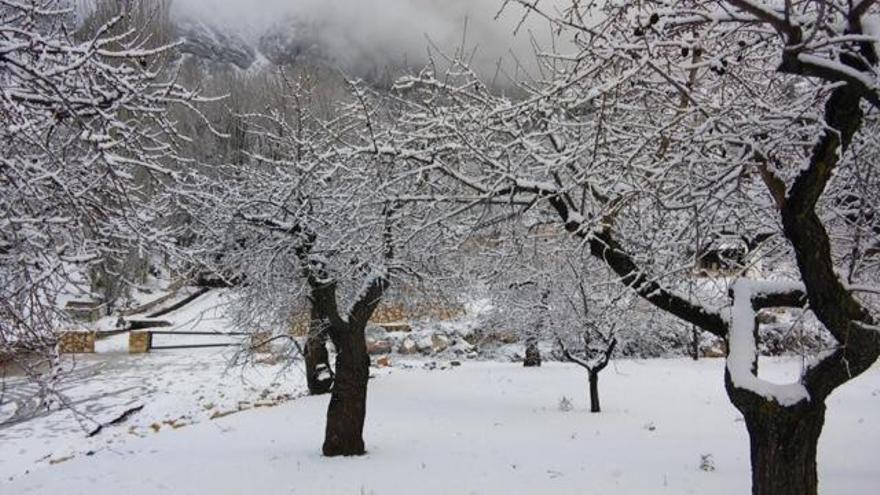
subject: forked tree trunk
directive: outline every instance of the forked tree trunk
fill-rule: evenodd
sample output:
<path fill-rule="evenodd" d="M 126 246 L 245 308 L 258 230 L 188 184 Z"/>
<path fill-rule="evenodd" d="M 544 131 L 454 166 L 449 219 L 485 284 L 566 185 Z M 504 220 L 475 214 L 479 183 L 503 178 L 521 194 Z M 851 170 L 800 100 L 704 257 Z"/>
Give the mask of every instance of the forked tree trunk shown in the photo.
<path fill-rule="evenodd" d="M 344 332 L 339 332 L 341 337 L 334 339 L 337 349 L 335 382 L 332 391 L 328 410 L 323 455 L 328 456 L 350 456 L 363 455 L 365 451 L 363 432 L 366 409 L 367 386 L 369 377 L 369 361 L 363 328 L 351 328 Z"/>
<path fill-rule="evenodd" d="M 792 406 L 783 406 L 749 391 L 735 388 L 730 379 L 729 373 L 725 373 L 725 382 L 729 398 L 735 407 L 743 414 L 749 435 L 753 495 L 818 495 L 817 462 L 817 445 L 823 427 L 826 408 L 824 402 L 815 398 L 811 401 L 804 400 Z"/>
<path fill-rule="evenodd" d="M 590 411 L 593 413 L 597 413 L 601 412 L 598 387 L 599 373 L 596 371 L 588 371 L 589 383 L 589 387 Z"/>

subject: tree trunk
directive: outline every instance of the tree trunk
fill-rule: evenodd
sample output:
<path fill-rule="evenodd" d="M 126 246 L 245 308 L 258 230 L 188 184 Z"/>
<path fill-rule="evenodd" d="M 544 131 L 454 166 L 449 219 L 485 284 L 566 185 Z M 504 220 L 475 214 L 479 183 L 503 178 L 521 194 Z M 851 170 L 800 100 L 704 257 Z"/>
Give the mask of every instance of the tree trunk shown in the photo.
<path fill-rule="evenodd" d="M 306 344 L 305 356 L 306 374 L 308 390 L 311 395 L 319 395 L 329 393 L 333 385 L 333 376 L 329 364 L 329 354 L 326 345 L 326 334 L 321 333 L 316 335 L 309 335 Z"/>
<path fill-rule="evenodd" d="M 541 366 L 541 357 L 538 345 L 537 339 L 529 338 L 526 342 L 526 346 L 524 362 L 524 367 L 537 367 Z"/>
<path fill-rule="evenodd" d="M 339 333 L 339 337 L 334 339 L 337 348 L 336 373 L 327 414 L 327 420 L 323 452 L 326 457 L 363 455 L 365 451 L 363 432 L 366 409 L 367 385 L 369 377 L 369 360 L 365 340 L 364 329 L 351 328 Z"/>
<path fill-rule="evenodd" d="M 752 475 L 752 495 L 816 495 L 818 491 L 816 456 L 818 440 L 824 423 L 825 404 L 786 408 L 773 404 L 745 414 L 745 420 L 750 436 Z"/>
<path fill-rule="evenodd" d="M 320 395 L 330 392 L 333 384 L 333 374 L 330 368 L 329 355 L 327 348 L 328 333 L 327 322 L 321 318 L 314 307 L 312 307 L 305 352 L 305 358 L 306 374 L 308 390 L 311 395 Z"/>
<path fill-rule="evenodd" d="M 735 388 L 728 372 L 725 372 L 725 383 L 729 398 L 736 408 L 743 414 L 749 435 L 752 476 L 752 495 L 818 495 L 817 463 L 817 445 L 823 427 L 826 407 L 824 401 L 815 397 L 810 401 L 804 400 L 792 406 L 783 406 L 747 390 Z"/>
<path fill-rule="evenodd" d="M 589 394 L 591 410 L 592 413 L 597 413 L 601 412 L 599 396 L 598 385 L 599 373 L 594 371 L 588 371 L 589 383 Z"/>

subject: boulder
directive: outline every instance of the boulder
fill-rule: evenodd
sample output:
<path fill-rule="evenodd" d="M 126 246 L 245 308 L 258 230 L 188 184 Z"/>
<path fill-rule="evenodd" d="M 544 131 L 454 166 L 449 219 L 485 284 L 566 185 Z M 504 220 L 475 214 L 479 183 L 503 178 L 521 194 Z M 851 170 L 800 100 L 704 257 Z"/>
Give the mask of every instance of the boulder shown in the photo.
<path fill-rule="evenodd" d="M 418 351 L 424 353 L 430 353 L 433 349 L 433 334 L 424 334 L 416 336 L 415 343 L 416 347 Z"/>
<path fill-rule="evenodd" d="M 493 334 L 498 341 L 504 344 L 512 344 L 517 343 L 521 340 L 519 335 L 515 332 L 511 331 L 497 331 Z"/>
<path fill-rule="evenodd" d="M 722 358 L 726 357 L 726 353 L 722 346 L 714 346 L 704 350 L 703 353 L 704 357 L 709 358 Z"/>
<path fill-rule="evenodd" d="M 392 352 L 392 345 L 390 341 L 386 339 L 378 340 L 371 339 L 367 339 L 367 352 L 371 355 L 382 354 L 386 354 Z"/>
<path fill-rule="evenodd" d="M 446 335 L 440 334 L 433 334 L 432 337 L 432 343 L 431 350 L 436 353 L 445 351 L 449 346 L 450 340 Z"/>
<path fill-rule="evenodd" d="M 761 324 L 768 324 L 777 323 L 778 319 L 777 315 L 770 311 L 759 311 L 756 316 L 756 320 Z"/>
<path fill-rule="evenodd" d="M 456 339 L 450 347 L 456 355 L 463 355 L 468 354 L 475 351 L 476 347 L 467 341 L 462 339 Z"/>
<path fill-rule="evenodd" d="M 381 357 L 376 360 L 376 365 L 381 368 L 384 367 L 391 367 L 391 361 L 390 356 L 385 355 Z"/>
<path fill-rule="evenodd" d="M 368 340 L 384 340 L 388 338 L 388 331 L 381 326 L 371 324 L 366 326 L 365 333 Z"/>
<path fill-rule="evenodd" d="M 418 352 L 418 347 L 415 341 L 411 338 L 407 337 L 401 344 L 398 350 L 400 354 L 410 355 Z"/>

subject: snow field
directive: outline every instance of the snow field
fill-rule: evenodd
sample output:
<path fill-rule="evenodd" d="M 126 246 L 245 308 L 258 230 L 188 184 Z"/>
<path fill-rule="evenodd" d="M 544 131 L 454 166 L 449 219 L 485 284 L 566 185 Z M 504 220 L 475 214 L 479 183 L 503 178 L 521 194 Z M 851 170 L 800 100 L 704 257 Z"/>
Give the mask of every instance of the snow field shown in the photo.
<path fill-rule="evenodd" d="M 128 440 L 122 448 L 104 450 L 40 469 L 0 486 L 1 493 L 130 494 L 410 494 L 533 494 L 627 494 L 748 493 L 750 482 L 747 432 L 738 412 L 729 404 L 722 386 L 724 360 L 615 361 L 600 377 L 604 413 L 587 413 L 586 376 L 573 365 L 550 363 L 539 369 L 523 369 L 519 364 L 469 363 L 448 370 L 392 369 L 371 380 L 365 436 L 369 455 L 361 458 L 327 459 L 319 455 L 328 396 L 303 398 L 272 408 L 261 408 Z M 877 367 L 837 391 L 829 400 L 827 422 L 819 447 L 820 490 L 827 494 L 876 493 L 880 480 L 875 461 L 880 455 L 880 371 Z M 785 382 L 798 374 L 799 361 L 764 360 L 761 376 L 769 381 Z M 562 396 L 572 399 L 574 410 L 560 410 Z"/>

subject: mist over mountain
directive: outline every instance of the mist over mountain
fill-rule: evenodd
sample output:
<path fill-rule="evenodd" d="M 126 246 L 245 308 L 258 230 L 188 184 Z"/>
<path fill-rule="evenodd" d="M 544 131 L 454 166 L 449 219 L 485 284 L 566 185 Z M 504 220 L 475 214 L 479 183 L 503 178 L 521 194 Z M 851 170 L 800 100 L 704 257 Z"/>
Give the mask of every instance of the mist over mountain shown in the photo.
<path fill-rule="evenodd" d="M 429 46 L 450 53 L 464 44 L 474 54 L 473 65 L 483 74 L 490 76 L 499 71 L 513 75 L 523 67 L 534 67 L 533 39 L 546 45 L 550 37 L 550 26 L 536 16 L 530 17 L 516 35 L 514 31 L 522 16 L 521 9 L 511 6 L 499 13 L 502 2 L 497 0 L 252 0 L 172 0 L 172 16 L 184 41 L 183 51 L 206 60 L 245 69 L 261 63 L 294 64 L 302 58 L 329 64 L 353 75 L 363 77 L 389 68 L 420 67 L 428 61 Z"/>

